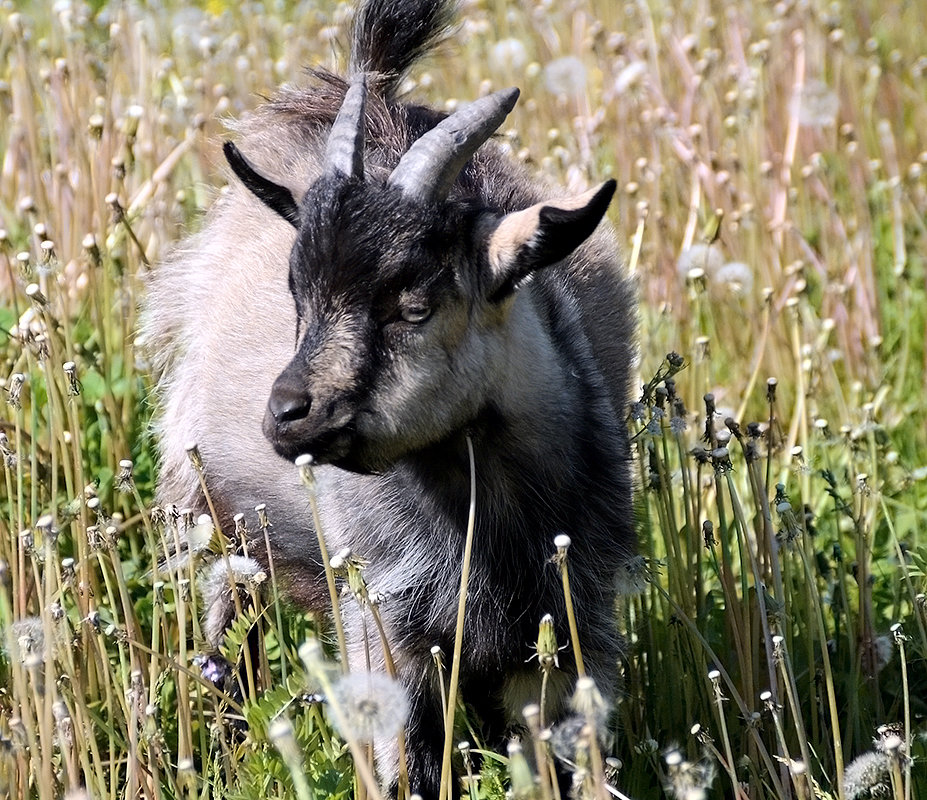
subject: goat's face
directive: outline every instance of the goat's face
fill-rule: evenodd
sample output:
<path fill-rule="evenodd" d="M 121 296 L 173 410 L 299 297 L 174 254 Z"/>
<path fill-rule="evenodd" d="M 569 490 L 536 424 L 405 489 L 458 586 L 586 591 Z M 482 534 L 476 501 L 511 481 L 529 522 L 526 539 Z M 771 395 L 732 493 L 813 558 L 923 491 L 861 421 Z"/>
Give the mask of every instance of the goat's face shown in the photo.
<path fill-rule="evenodd" d="M 511 300 L 520 282 L 534 271 L 563 259 L 593 232 L 614 193 L 614 181 L 569 202 L 540 204 L 505 216 L 476 202 L 447 200 L 448 192 L 463 164 L 501 122 L 515 101 L 517 90 L 485 97 L 444 121 L 416 142 L 384 184 L 364 179 L 362 158 L 365 87 L 363 76 L 351 87 L 334 124 L 321 176 L 297 205 L 289 191 L 259 175 L 231 144 L 225 146 L 230 165 L 251 191 L 298 229 L 290 259 L 289 280 L 299 319 L 294 357 L 271 387 L 263 428 L 267 437 L 282 456 L 293 459 L 302 454 L 355 471 L 376 472 L 466 426 L 484 408 L 508 365 Z"/>
<path fill-rule="evenodd" d="M 455 204 L 422 209 L 406 201 L 395 189 L 345 182 L 314 186 L 301 205 L 302 222 L 290 261 L 290 283 L 299 319 L 295 356 L 271 388 L 263 430 L 280 454 L 290 459 L 307 452 L 316 460 L 362 471 L 381 470 L 408 452 L 436 442 L 471 419 L 483 402 L 484 389 L 490 382 L 491 356 L 503 317 L 500 305 L 483 299 L 480 289 L 485 213 Z"/>

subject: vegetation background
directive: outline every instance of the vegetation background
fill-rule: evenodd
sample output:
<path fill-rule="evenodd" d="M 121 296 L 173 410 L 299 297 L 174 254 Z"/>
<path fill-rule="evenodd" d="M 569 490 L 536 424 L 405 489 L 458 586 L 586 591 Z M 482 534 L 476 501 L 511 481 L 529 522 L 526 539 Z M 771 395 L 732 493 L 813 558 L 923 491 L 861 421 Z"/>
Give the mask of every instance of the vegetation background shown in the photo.
<path fill-rule="evenodd" d="M 924 2 L 520 0 L 465 0 L 454 36 L 408 81 L 408 96 L 445 108 L 509 84 L 523 93 L 501 136 L 513 155 L 573 193 L 610 175 L 621 187 L 610 212 L 640 287 L 640 401 L 628 410 L 640 480 L 641 560 L 618 610 L 628 646 L 606 791 L 631 798 L 927 797 L 924 767 L 927 696 L 925 234 L 927 199 L 927 61 Z M 280 607 L 265 575 L 244 576 L 257 604 L 231 634 L 226 651 L 236 657 L 249 629 L 262 637 L 249 700 L 227 698 L 200 675 L 196 573 L 210 552 L 171 570 L 159 558 L 178 528 L 198 523 L 153 507 L 152 380 L 135 329 L 146 277 L 171 245 L 196 227 L 221 186 L 222 121 L 244 114 L 283 82 L 302 82 L 304 64 L 343 69 L 351 6 L 332 2 L 4 2 L 0 3 L 0 388 L 0 630 L 0 792 L 15 797 L 341 797 L 353 792 L 345 737 L 332 733 L 296 650 L 315 622 Z M 517 754 L 480 756 L 473 736 L 471 797 L 542 794 L 545 781 L 519 779 Z"/>

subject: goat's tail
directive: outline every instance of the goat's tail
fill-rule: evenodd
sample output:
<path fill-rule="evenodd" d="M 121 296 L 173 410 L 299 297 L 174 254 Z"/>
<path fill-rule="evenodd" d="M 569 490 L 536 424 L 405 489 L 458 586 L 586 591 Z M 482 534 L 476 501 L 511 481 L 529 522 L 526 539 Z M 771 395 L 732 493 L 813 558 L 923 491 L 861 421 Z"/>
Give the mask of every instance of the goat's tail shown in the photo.
<path fill-rule="evenodd" d="M 405 75 L 412 65 L 446 36 L 457 8 L 457 0 L 362 0 L 356 13 L 353 28 L 349 73 L 368 72 L 376 74 L 379 91 L 387 98 L 393 98 Z"/>

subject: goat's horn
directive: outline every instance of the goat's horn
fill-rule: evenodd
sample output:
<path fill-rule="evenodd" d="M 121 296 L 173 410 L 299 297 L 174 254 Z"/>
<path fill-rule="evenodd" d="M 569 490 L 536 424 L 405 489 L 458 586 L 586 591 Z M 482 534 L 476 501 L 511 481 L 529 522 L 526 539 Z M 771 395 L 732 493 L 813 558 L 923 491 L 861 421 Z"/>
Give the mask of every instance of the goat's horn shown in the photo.
<path fill-rule="evenodd" d="M 365 109 L 367 93 L 366 76 L 362 73 L 356 76 L 348 88 L 341 106 L 334 121 L 326 144 L 324 160 L 323 173 L 328 174 L 340 173 L 346 177 L 362 179 L 364 174 L 363 161 L 365 130 Z"/>
<path fill-rule="evenodd" d="M 447 197 L 454 182 L 468 160 L 483 143 L 492 135 L 515 105 L 520 91 L 516 88 L 499 91 L 479 99 L 460 109 L 419 138 L 402 157 L 387 181 L 389 185 L 399 188 L 405 197 L 422 202 Z"/>

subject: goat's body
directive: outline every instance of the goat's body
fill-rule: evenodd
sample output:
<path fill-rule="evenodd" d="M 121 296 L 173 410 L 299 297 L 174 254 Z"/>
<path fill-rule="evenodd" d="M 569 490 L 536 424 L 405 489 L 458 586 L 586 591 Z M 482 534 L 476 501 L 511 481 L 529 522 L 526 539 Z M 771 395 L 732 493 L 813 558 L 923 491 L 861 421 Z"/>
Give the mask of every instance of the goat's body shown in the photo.
<path fill-rule="evenodd" d="M 539 682 L 537 667 L 527 663 L 542 615 L 552 613 L 561 642 L 568 640 L 560 573 L 549 561 L 556 533 L 569 533 L 571 577 L 586 665 L 607 696 L 612 690 L 620 642 L 612 622 L 616 573 L 633 550 L 628 455 L 623 419 L 633 335 L 633 295 L 620 269 L 612 236 L 599 231 L 566 260 L 540 272 L 514 295 L 504 338 L 495 342 L 481 402 L 451 434 L 405 455 L 379 474 L 360 474 L 328 466 L 316 467 L 323 529 L 330 553 L 347 548 L 366 562 L 365 580 L 382 598 L 380 609 L 402 681 L 414 705 L 407 737 L 413 791 L 436 791 L 443 727 L 431 653 L 434 644 L 451 654 L 470 491 L 466 435 L 472 439 L 477 475 L 475 540 L 464 638 L 461 683 L 464 699 L 477 707 L 491 732 L 499 737 Z M 232 516 L 266 503 L 275 571 L 285 592 L 307 608 L 323 609 L 328 598 L 304 488 L 292 463 L 278 455 L 261 431 L 270 387 L 292 359 L 297 318 L 288 283 L 288 261 L 295 229 L 240 186 L 234 186 L 213 208 L 202 231 L 185 242 L 156 273 L 149 292 L 146 335 L 160 374 L 161 501 L 205 511 L 205 503 L 185 448 L 196 441 L 206 467 L 206 479 L 222 525 L 230 529 Z M 342 81 L 326 76 L 315 89 L 286 90 L 239 125 L 239 144 L 264 174 L 301 197 L 318 175 L 326 136 L 346 88 Z M 538 203 L 544 191 L 489 143 L 470 161 L 450 193 L 508 213 Z M 414 140 L 443 117 L 435 112 L 371 95 L 367 110 L 367 171 L 387 174 Z M 363 665 L 363 613 L 349 601 L 343 611 L 354 660 Z M 215 644 L 231 609 L 214 607 L 206 632 Z M 564 672 L 576 676 L 572 658 L 563 655 Z M 553 698 L 555 715 L 563 711 L 565 694 Z M 266 562 L 261 547 L 251 551 Z"/>

